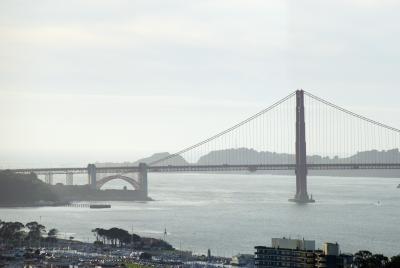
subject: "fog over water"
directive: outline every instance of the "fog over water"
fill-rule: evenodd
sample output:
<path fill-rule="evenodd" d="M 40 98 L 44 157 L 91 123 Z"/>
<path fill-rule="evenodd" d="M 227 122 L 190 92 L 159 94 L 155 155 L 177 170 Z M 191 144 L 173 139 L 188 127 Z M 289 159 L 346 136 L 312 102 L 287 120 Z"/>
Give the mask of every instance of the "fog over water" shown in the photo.
<path fill-rule="evenodd" d="M 355 252 L 361 248 L 391 256 L 400 253 L 398 225 L 400 221 L 400 189 L 395 188 L 400 182 L 399 178 L 358 178 L 309 176 L 309 191 L 316 200 L 316 204 L 299 205 L 286 201 L 294 195 L 295 181 L 294 176 L 284 176 L 257 174 L 149 174 L 149 195 L 156 201 L 150 202 L 111 202 L 113 208 L 101 210 L 91 210 L 87 208 L 56 208 L 52 207 L 34 208 L 0 208 L 0 219 L 26 222 L 36 220 L 50 228 L 59 228 L 61 236 L 72 236 L 84 240 L 94 240 L 91 230 L 97 227 L 107 228 L 117 226 L 142 235 L 162 238 L 165 227 L 168 233 L 166 239 L 176 247 L 204 254 L 209 247 L 213 254 L 230 256 L 237 253 L 252 253 L 255 245 L 269 245 L 271 237 L 283 237 L 302 238 L 315 240 L 318 247 L 325 241 L 338 242 L 343 252 Z M 115 181 L 105 185 L 110 188 L 123 188 L 123 182 Z"/>

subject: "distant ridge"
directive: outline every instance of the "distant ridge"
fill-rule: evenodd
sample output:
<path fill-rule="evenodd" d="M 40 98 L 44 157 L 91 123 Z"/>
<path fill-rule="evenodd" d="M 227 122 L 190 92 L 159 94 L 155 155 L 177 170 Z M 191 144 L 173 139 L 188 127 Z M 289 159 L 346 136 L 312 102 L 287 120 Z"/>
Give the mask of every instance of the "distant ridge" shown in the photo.
<path fill-rule="evenodd" d="M 123 166 L 138 166 L 140 162 L 141 163 L 145 163 L 148 164 L 157 161 L 166 157 L 170 155 L 170 153 L 166 152 L 162 152 L 160 153 L 156 153 L 148 157 L 139 159 L 134 162 L 125 162 L 121 163 L 107 162 L 97 162 L 95 163 L 97 167 L 104 167 Z M 163 164 L 172 165 L 187 165 L 188 163 L 184 158 L 180 156 L 176 156 L 163 162 Z"/>
<path fill-rule="evenodd" d="M 198 160 L 197 164 L 239 164 L 243 163 L 256 164 L 268 163 L 272 164 L 295 163 L 295 155 L 291 154 L 262 151 L 260 152 L 253 149 L 243 148 L 236 149 L 230 149 L 213 151 L 203 156 Z M 378 162 L 393 163 L 400 161 L 400 153 L 398 149 L 395 149 L 380 151 L 375 150 L 360 152 L 349 157 L 341 158 L 336 156 L 332 158 L 315 155 L 307 156 L 307 161 L 310 163 L 328 163 L 332 164 L 337 163 L 374 163 Z"/>
<path fill-rule="evenodd" d="M 264 151 L 259 152 L 253 149 L 243 148 L 238 148 L 234 149 L 229 149 L 212 151 L 205 155 L 201 156 L 197 162 L 192 164 L 197 164 L 201 165 L 208 164 L 214 165 L 231 164 L 239 164 L 244 163 L 255 164 L 268 163 L 272 164 L 293 163 L 295 162 L 295 157 L 293 154 L 279 153 Z M 381 151 L 375 150 L 359 152 L 356 154 L 349 157 L 342 158 L 338 157 L 324 157 L 317 155 L 306 156 L 309 163 L 372 163 L 383 161 L 386 163 L 395 163 L 400 160 L 400 154 L 399 149 L 394 149 Z M 116 163 L 108 162 L 104 163 L 98 162 L 95 164 L 100 167 L 115 166 L 137 166 L 142 162 L 148 164 L 167 157 L 172 154 L 165 152 L 156 153 L 148 157 L 140 159 L 134 162 L 130 162 Z M 185 165 L 189 164 L 183 157 L 178 155 L 168 159 L 158 164 L 163 165 Z"/>

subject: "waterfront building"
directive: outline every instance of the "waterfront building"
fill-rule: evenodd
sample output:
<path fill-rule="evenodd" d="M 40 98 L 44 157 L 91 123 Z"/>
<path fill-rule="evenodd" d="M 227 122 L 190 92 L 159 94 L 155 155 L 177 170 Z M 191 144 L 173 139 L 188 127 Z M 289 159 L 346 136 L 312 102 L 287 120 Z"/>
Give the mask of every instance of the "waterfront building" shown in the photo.
<path fill-rule="evenodd" d="M 254 258 L 256 268 L 274 268 L 278 267 L 293 268 L 347 268 L 351 267 L 352 261 L 352 255 L 340 254 L 338 243 L 324 243 L 323 250 L 315 250 L 315 241 L 300 239 L 273 238 L 271 242 L 271 247 L 263 246 L 256 246 L 255 249 L 256 250 Z"/>
<path fill-rule="evenodd" d="M 316 267 L 319 268 L 350 268 L 353 262 L 353 256 L 350 254 L 341 254 L 340 252 L 338 243 L 327 243 L 327 242 L 323 244 L 323 248 L 322 251 L 317 251 L 315 252 L 316 260 Z"/>
<path fill-rule="evenodd" d="M 315 247 L 315 241 L 309 241 L 302 239 L 272 238 L 271 247 L 261 246 L 256 246 L 255 259 L 255 267 L 264 268 L 286 267 L 291 268 L 315 268 L 315 257 L 314 253 Z"/>

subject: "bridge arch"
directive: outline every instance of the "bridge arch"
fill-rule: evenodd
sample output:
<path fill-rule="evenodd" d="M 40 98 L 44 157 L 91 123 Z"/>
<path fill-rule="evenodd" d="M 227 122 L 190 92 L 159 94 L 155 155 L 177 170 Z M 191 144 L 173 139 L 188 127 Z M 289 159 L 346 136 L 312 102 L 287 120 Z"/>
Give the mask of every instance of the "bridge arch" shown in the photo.
<path fill-rule="evenodd" d="M 132 185 L 135 190 L 140 190 L 141 188 L 141 186 L 139 182 L 132 178 L 119 174 L 118 175 L 114 175 L 108 176 L 96 181 L 96 189 L 101 189 L 102 186 L 108 182 L 112 180 L 119 179 L 123 180 L 131 185 Z"/>

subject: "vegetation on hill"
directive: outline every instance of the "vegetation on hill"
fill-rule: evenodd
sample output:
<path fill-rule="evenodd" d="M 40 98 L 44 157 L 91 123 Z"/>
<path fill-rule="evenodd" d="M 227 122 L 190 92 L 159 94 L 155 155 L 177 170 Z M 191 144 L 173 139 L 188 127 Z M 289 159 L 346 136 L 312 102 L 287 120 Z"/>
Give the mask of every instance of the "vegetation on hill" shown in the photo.
<path fill-rule="evenodd" d="M 39 246 L 41 242 L 56 243 L 60 240 L 58 238 L 57 240 L 58 230 L 53 228 L 47 231 L 45 226 L 37 222 L 30 222 L 26 224 L 19 222 L 8 222 L 0 220 L 0 243 L 12 246 L 22 246 L 24 245 Z M 92 231 L 96 238 L 94 244 L 98 246 L 117 247 L 129 247 L 138 249 L 153 250 L 175 250 L 168 242 L 159 239 L 143 237 L 120 228 L 113 227 L 109 229 L 97 228 Z M 70 236 L 70 240 L 74 239 Z"/>
<path fill-rule="evenodd" d="M 123 246 L 132 245 L 136 248 L 143 249 L 154 249 L 173 250 L 173 248 L 170 244 L 163 240 L 153 238 L 141 237 L 139 235 L 132 233 L 131 235 L 128 231 L 118 228 L 114 227 L 109 229 L 97 228 L 92 230 L 96 238 L 95 244 L 100 245 L 104 245 L 108 244 L 114 246 L 118 246 L 122 247 Z"/>
<path fill-rule="evenodd" d="M 381 254 L 374 254 L 369 251 L 365 250 L 361 250 L 354 254 L 354 267 L 363 268 L 396 268 L 400 267 L 400 255 L 394 256 L 393 257 L 389 259 L 389 258 Z"/>
<path fill-rule="evenodd" d="M 0 171 L 0 205 L 33 205 L 41 201 L 49 202 L 49 201 L 53 202 L 58 201 L 56 194 L 52 191 L 50 186 L 39 180 L 35 174 L 17 174 L 7 170 L 5 171 Z"/>
<path fill-rule="evenodd" d="M 57 238 L 58 230 L 53 228 L 46 232 L 46 227 L 36 222 L 30 222 L 24 225 L 23 223 L 19 222 L 6 222 L 0 220 L 0 241 L 1 241 L 8 245 L 18 245 L 20 246 L 25 244 L 30 245 L 40 245 L 40 241 L 53 242 L 57 242 Z"/>

